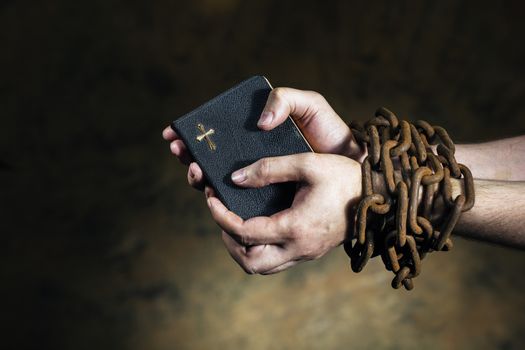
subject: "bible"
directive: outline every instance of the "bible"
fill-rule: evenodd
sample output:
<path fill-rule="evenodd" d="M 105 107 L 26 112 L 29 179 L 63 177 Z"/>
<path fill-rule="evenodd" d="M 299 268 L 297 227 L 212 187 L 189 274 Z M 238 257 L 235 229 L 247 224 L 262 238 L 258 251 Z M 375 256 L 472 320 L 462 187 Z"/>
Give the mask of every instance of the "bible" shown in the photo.
<path fill-rule="evenodd" d="M 265 157 L 279 156 L 312 151 L 310 146 L 291 117 L 286 118 L 285 122 L 270 131 L 264 131 L 258 128 L 257 122 L 262 112 L 272 88 L 267 79 L 262 76 L 254 76 L 242 82 L 174 121 L 171 126 L 183 141 L 191 155 L 201 168 L 208 184 L 214 188 L 217 196 L 228 209 L 245 219 L 257 216 L 269 216 L 291 206 L 297 185 L 292 182 L 273 184 L 260 188 L 242 188 L 234 184 L 231 179 L 232 172 Z"/>

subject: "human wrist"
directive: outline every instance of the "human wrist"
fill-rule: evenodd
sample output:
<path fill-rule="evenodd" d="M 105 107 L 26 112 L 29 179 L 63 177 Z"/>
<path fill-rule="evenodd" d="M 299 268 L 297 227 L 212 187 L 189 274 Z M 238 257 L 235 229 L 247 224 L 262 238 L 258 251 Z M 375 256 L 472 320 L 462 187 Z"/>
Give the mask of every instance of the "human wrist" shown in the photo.
<path fill-rule="evenodd" d="M 474 192 L 472 175 L 467 167 L 457 163 L 454 157 L 454 145 L 444 128 L 437 126 L 432 126 L 424 121 L 417 121 L 412 124 L 404 120 L 399 121 L 393 113 L 381 107 L 372 119 L 363 126 L 358 124 L 351 125 L 351 130 L 357 141 L 367 146 L 369 153 L 362 163 L 363 194 L 356 211 L 355 222 L 355 242 L 345 242 L 345 250 L 350 258 L 352 270 L 359 273 L 373 255 L 381 255 L 387 269 L 393 271 L 395 275 L 391 285 L 398 289 L 402 284 L 407 289 L 413 289 L 412 279 L 420 274 L 421 260 L 428 252 L 452 249 L 452 243 L 449 237 L 462 212 L 470 209 L 474 203 Z M 440 197 L 443 202 L 442 208 L 436 208 L 435 205 Z M 463 178 L 465 189 L 461 189 L 462 183 L 454 180 Z M 431 145 L 437 145 L 435 151 Z"/>
<path fill-rule="evenodd" d="M 344 155 L 360 163 L 361 164 L 364 160 L 368 154 L 368 151 L 366 145 L 362 143 L 358 143 L 353 136 L 351 140 L 348 144 L 347 142 L 347 147 L 343 154 Z"/>

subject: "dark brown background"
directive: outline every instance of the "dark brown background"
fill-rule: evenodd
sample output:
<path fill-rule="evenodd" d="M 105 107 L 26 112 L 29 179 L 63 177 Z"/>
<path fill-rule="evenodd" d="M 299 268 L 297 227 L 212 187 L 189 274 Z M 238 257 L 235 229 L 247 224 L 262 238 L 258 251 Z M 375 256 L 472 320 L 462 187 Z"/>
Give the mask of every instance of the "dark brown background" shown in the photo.
<path fill-rule="evenodd" d="M 521 2 L 493 2 L 489 7 L 474 1 L 380 1 L 373 4 L 355 1 L 167 1 L 81 0 L 3 1 L 0 5 L 0 101 L 2 120 L 0 127 L 0 228 L 2 233 L 0 273 L 2 348 L 137 349 L 519 349 L 525 348 L 524 253 L 459 239 L 453 252 L 428 258 L 412 292 L 394 291 L 388 286 L 392 275 L 383 270 L 380 261 L 373 261 L 359 276 L 352 273 L 341 248 L 321 259 L 271 277 L 245 276 L 223 249 L 218 230 L 209 216 L 201 195 L 185 185 L 185 169 L 171 156 L 159 133 L 168 122 L 237 82 L 254 74 L 265 74 L 275 86 L 290 86 L 321 91 L 345 120 L 367 119 L 378 105 L 388 106 L 404 118 L 423 118 L 447 127 L 456 141 L 471 142 L 525 133 L 524 33 Z"/>

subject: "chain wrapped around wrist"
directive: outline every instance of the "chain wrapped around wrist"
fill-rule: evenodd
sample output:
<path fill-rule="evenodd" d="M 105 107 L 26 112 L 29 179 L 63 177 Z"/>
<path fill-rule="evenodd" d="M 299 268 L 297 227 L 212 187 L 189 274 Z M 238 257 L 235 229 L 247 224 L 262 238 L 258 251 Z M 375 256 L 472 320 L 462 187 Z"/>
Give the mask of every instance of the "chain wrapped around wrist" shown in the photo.
<path fill-rule="evenodd" d="M 355 237 L 344 242 L 344 249 L 350 258 L 352 271 L 360 272 L 371 257 L 380 255 L 386 268 L 395 274 L 391 287 L 398 289 L 402 285 L 408 290 L 413 289 L 413 279 L 421 273 L 421 260 L 429 253 L 435 251 L 446 251 L 452 249 L 451 233 L 461 214 L 473 207 L 475 198 L 472 173 L 465 165 L 457 163 L 454 155 L 455 146 L 445 129 L 420 120 L 413 123 L 399 119 L 390 111 L 382 107 L 377 110 L 374 117 L 363 125 L 353 122 L 349 125 L 357 142 L 367 147 L 368 153 L 362 164 L 362 198 L 357 206 L 355 222 Z M 464 180 L 464 193 L 452 198 L 451 177 Z M 378 192 L 373 183 L 373 173 L 382 174 L 388 194 L 384 195 Z M 440 196 L 446 207 L 442 216 L 434 217 L 434 204 Z M 424 191 L 420 203 L 420 190 Z M 432 146 L 436 146 L 437 155 L 434 152 Z"/>

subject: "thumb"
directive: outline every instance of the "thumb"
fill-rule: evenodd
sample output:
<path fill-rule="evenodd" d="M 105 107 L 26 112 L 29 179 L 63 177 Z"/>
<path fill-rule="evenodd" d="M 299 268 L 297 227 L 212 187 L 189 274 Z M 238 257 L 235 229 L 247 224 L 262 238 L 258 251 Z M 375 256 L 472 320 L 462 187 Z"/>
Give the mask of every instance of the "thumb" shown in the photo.
<path fill-rule="evenodd" d="M 258 123 L 258 127 L 263 130 L 267 131 L 271 130 L 280 125 L 290 116 L 291 116 L 307 140 L 315 151 L 321 153 L 332 153 L 343 154 L 350 157 L 355 158 L 362 153 L 362 149 L 355 141 L 348 126 L 337 114 L 322 95 L 313 91 L 304 91 L 291 88 L 278 87 L 271 91 Z"/>
<path fill-rule="evenodd" d="M 307 123 L 309 119 L 313 118 L 320 109 L 331 109 L 326 101 L 321 95 L 313 91 L 306 91 L 283 87 L 279 87 L 272 90 L 269 95 L 265 106 L 258 122 L 259 129 L 270 130 L 281 124 L 291 115 L 296 122 L 301 126 Z"/>
<path fill-rule="evenodd" d="M 290 181 L 299 182 L 312 182 L 314 175 L 314 171 L 316 164 L 317 155 L 314 153 L 302 153 L 298 154 L 284 156 L 263 158 L 248 166 L 235 171 L 231 176 L 233 182 L 238 185 L 244 187 L 262 187 L 274 183 L 278 183 Z"/>

